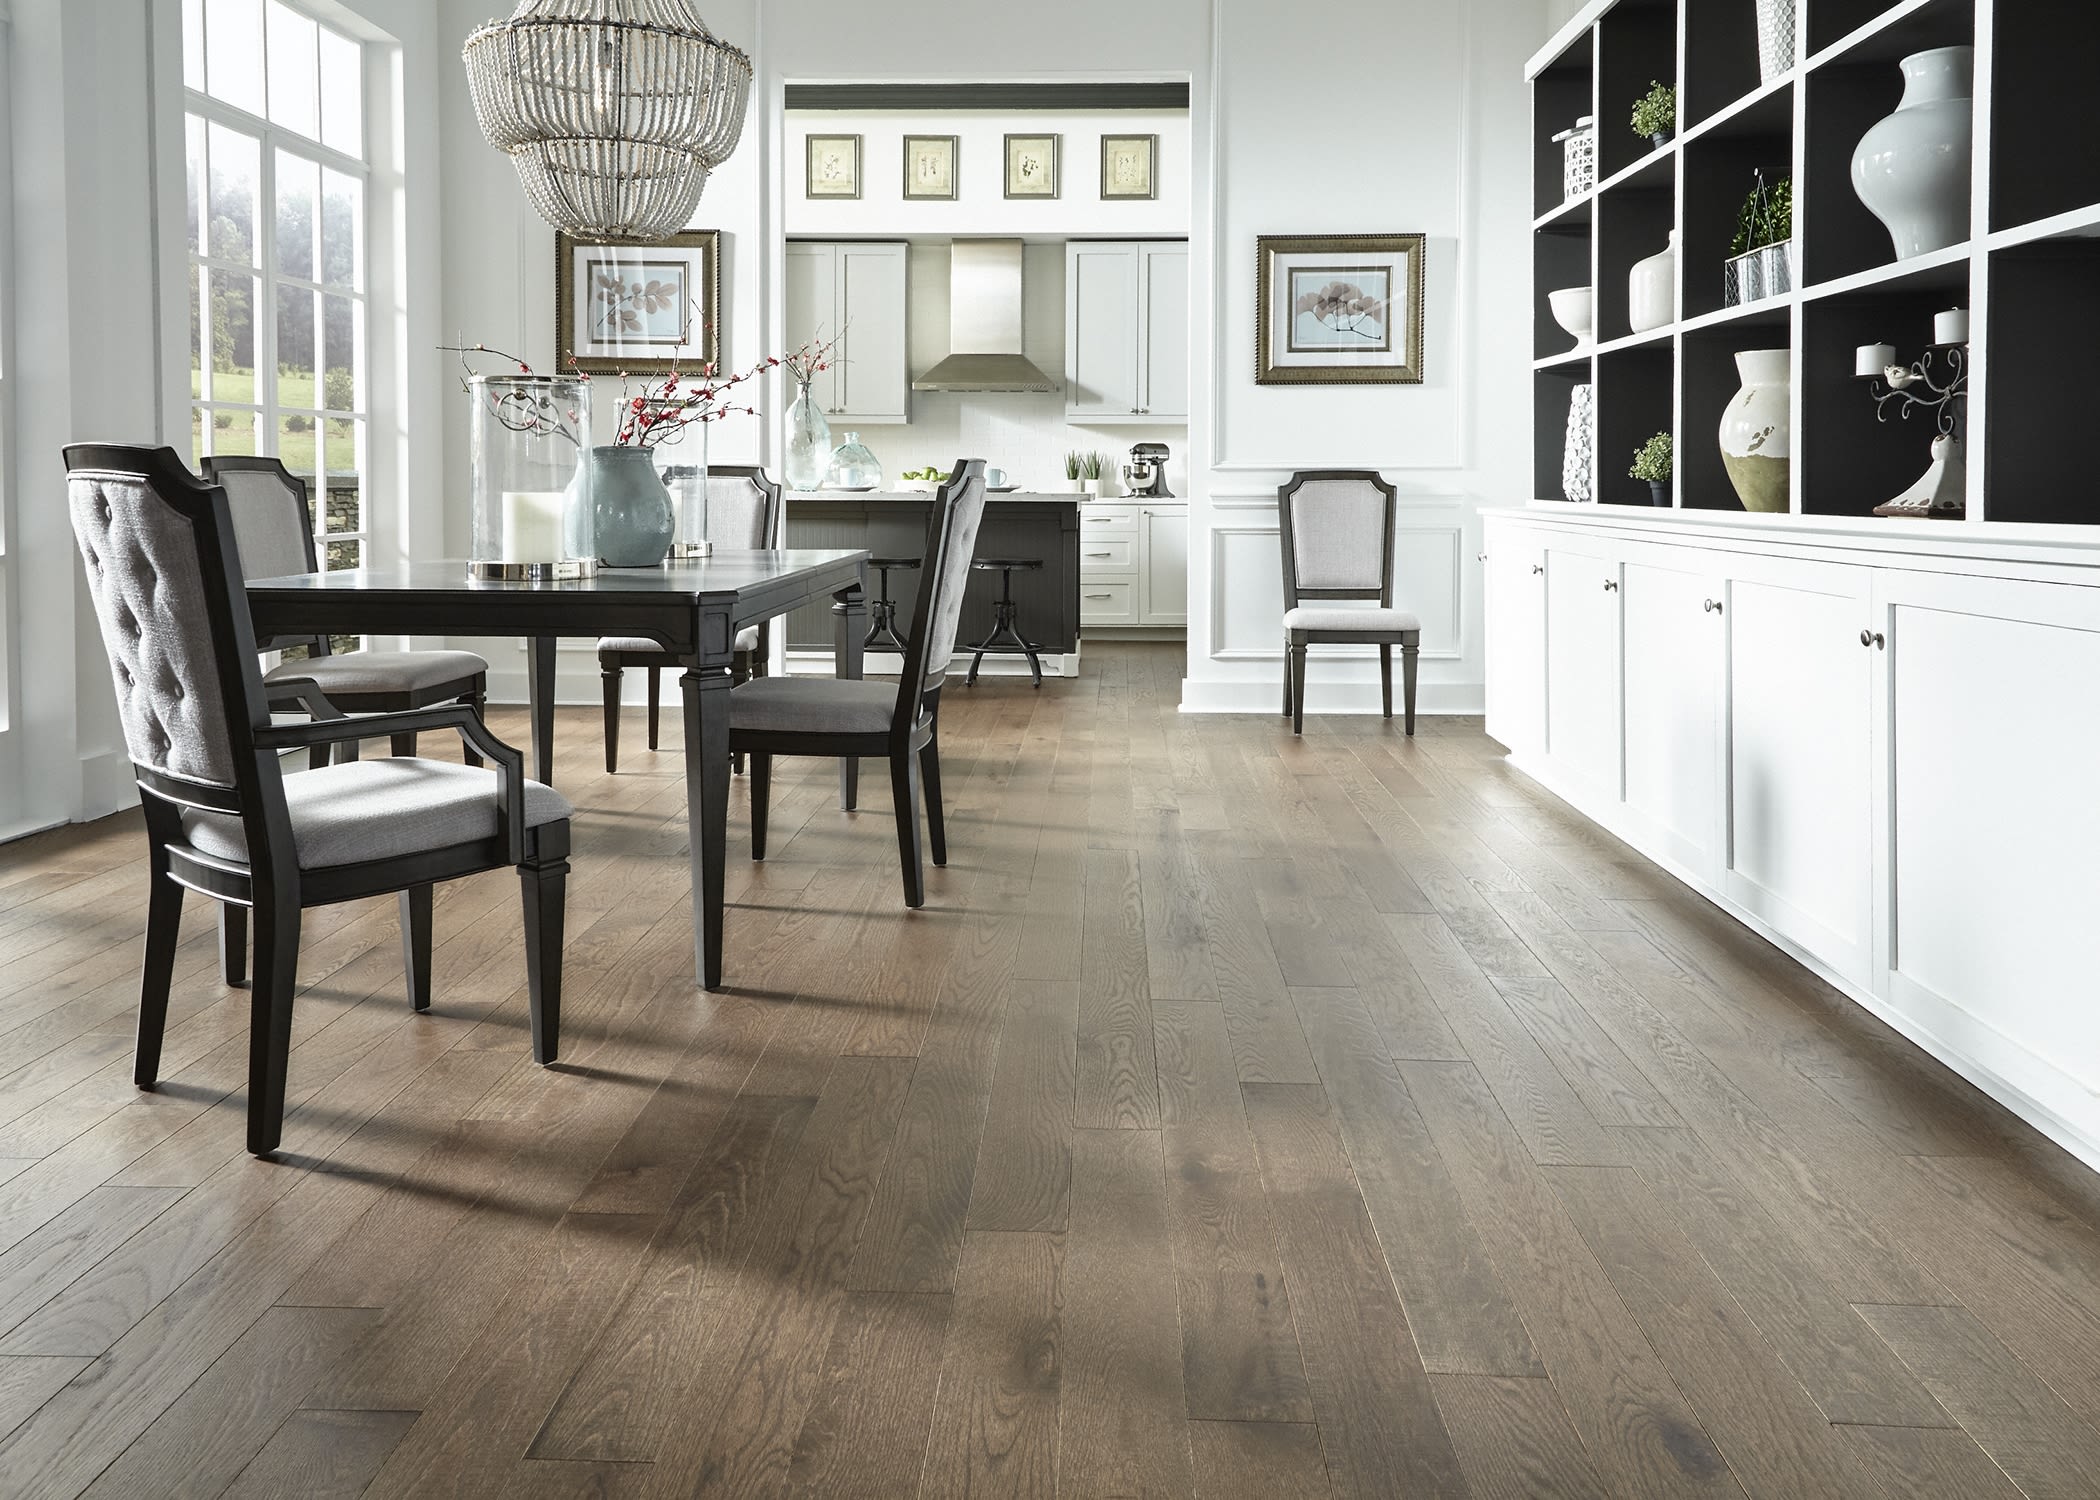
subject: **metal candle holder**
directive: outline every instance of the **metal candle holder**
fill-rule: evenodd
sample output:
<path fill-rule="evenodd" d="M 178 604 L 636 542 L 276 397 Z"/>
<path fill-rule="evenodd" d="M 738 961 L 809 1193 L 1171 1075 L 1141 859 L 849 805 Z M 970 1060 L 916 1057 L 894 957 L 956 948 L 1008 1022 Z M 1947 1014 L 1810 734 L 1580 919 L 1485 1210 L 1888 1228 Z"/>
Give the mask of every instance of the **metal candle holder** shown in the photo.
<path fill-rule="evenodd" d="M 1873 510 L 1876 516 L 1945 519 L 1965 518 L 1967 482 L 1964 446 L 1958 434 L 1966 411 L 1967 383 L 1967 350 L 1964 342 L 1946 342 L 1929 349 L 1910 366 L 1885 361 L 1878 375 L 1864 375 L 1877 408 L 1877 421 L 1887 423 L 1892 409 L 1906 422 L 1917 411 L 1933 412 L 1936 434 L 1931 447 L 1932 462 L 1921 479 L 1897 498 Z M 1889 345 L 1862 347 L 1860 357 L 1863 364 L 1873 350 L 1889 350 Z M 1945 352 L 1945 372 L 1935 369 L 1936 353 Z"/>

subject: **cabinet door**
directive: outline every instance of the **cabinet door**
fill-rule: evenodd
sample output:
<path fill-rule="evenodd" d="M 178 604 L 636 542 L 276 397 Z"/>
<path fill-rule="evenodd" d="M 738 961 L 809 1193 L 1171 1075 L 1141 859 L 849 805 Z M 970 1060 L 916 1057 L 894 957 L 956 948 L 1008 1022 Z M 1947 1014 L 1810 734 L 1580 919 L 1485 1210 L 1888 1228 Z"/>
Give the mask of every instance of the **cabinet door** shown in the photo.
<path fill-rule="evenodd" d="M 902 243 L 845 243 L 837 246 L 838 326 L 843 331 L 842 360 L 838 367 L 837 418 L 866 423 L 904 423 L 909 421 L 908 286 L 907 246 Z"/>
<path fill-rule="evenodd" d="M 1872 699 L 1877 652 L 1860 637 L 1869 620 L 1866 570 L 1833 565 L 1743 559 L 1732 568 L 1727 605 L 1728 677 L 1728 838 L 1722 892 L 1851 981 L 1865 984 L 1870 963 Z"/>
<path fill-rule="evenodd" d="M 1134 243 L 1072 242 L 1067 246 L 1067 339 L 1066 356 L 1067 416 L 1073 422 L 1133 421 L 1139 408 L 1138 377 L 1140 246 Z"/>
<path fill-rule="evenodd" d="M 1703 880 L 1713 881 L 1718 865 L 1722 818 L 1721 694 L 1726 623 L 1725 590 L 1718 578 L 1698 570 L 1687 549 L 1668 547 L 1628 556 L 1622 574 L 1623 649 L 1624 816 L 1638 840 Z"/>
<path fill-rule="evenodd" d="M 1491 531 L 1485 565 L 1486 655 L 1486 725 L 1488 734 L 1517 756 L 1530 757 L 1543 750 L 1545 690 L 1544 556 L 1535 534 L 1509 526 Z"/>
<path fill-rule="evenodd" d="M 784 298 L 786 315 L 785 330 L 787 348 L 794 349 L 822 338 L 836 339 L 840 334 L 837 246 L 829 244 L 794 242 L 786 245 Z M 835 412 L 841 402 L 838 379 L 841 366 L 834 360 L 832 369 L 817 376 L 812 385 L 813 398 L 827 414 Z"/>
<path fill-rule="evenodd" d="M 1187 625 L 1188 596 L 1187 585 L 1189 519 L 1185 507 L 1147 507 L 1141 511 L 1140 558 L 1140 622 L 1145 625 Z"/>
<path fill-rule="evenodd" d="M 1619 686 L 1620 634 L 1619 566 L 1616 560 L 1597 551 L 1553 541 L 1546 547 L 1546 754 L 1559 774 L 1616 804 L 1622 784 Z"/>
<path fill-rule="evenodd" d="M 1887 822 L 1876 841 L 1883 908 L 1878 955 L 1886 964 L 1886 994 L 1895 1010 L 2065 1119 L 2091 1126 L 2100 1082 L 2100 1011 L 2091 1002 L 2100 968 L 2100 925 L 2093 912 L 2095 850 L 2100 850 L 2100 800 L 2093 795 L 2092 755 L 2100 734 L 2100 590 L 2058 584 L 1890 571 L 1879 576 L 1875 630 L 1883 632 L 1886 649 L 1865 654 L 1882 673 L 1884 746 L 1876 758 Z"/>
<path fill-rule="evenodd" d="M 1161 243 L 1141 246 L 1140 385 L 1137 404 L 1142 415 L 1155 422 L 1186 423 L 1189 405 L 1189 253 L 1185 243 Z"/>

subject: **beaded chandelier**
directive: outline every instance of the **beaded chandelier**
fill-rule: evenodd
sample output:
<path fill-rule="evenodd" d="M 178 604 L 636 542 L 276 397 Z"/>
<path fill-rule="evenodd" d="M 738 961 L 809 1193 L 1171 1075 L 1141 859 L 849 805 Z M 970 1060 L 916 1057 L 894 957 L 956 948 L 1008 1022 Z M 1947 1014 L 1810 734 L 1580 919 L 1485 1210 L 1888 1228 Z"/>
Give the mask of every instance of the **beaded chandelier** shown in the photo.
<path fill-rule="evenodd" d="M 509 155 L 536 210 L 553 226 L 583 240 L 658 241 L 689 226 L 711 171 L 734 153 L 743 128 L 753 70 L 746 54 L 714 36 L 688 0 L 523 0 L 508 19 L 489 22 L 469 34 L 463 54 L 479 123 L 490 144 Z"/>

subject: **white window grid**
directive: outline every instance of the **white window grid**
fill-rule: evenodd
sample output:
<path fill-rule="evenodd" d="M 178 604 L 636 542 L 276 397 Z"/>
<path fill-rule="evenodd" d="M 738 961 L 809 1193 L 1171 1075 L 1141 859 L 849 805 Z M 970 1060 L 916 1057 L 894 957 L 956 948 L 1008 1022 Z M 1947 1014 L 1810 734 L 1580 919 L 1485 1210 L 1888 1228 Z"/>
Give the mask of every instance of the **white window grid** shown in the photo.
<path fill-rule="evenodd" d="M 211 126 L 215 124 L 254 140 L 259 153 L 255 231 L 256 265 L 210 255 L 193 240 L 188 247 L 189 274 L 200 308 L 199 394 L 191 399 L 205 454 L 212 452 L 215 412 L 247 413 L 255 425 L 255 453 L 276 454 L 284 415 L 312 415 L 315 420 L 315 469 L 309 480 L 314 539 L 322 571 L 330 570 L 330 543 L 352 543 L 361 562 L 371 546 L 368 446 L 372 372 L 367 352 L 371 166 L 363 155 L 350 155 L 195 88 L 185 88 L 186 114 L 204 121 L 199 237 L 208 249 L 211 194 Z M 278 252 L 276 180 L 279 151 L 358 181 L 360 203 L 354 276 L 347 286 L 283 273 Z M 210 277 L 214 272 L 247 278 L 257 283 L 253 314 L 256 401 L 244 403 L 214 399 Z M 296 289 L 315 299 L 315 408 L 285 408 L 278 398 L 277 325 L 279 287 Z M 351 302 L 353 365 L 362 378 L 362 402 L 346 409 L 326 405 L 327 334 L 322 293 Z M 328 481 L 333 477 L 354 479 L 358 497 L 356 527 L 350 530 L 328 530 Z M 327 461 L 327 425 L 331 419 L 351 422 L 354 470 L 330 470 Z M 313 268 L 324 274 L 320 245 L 323 204 L 318 194 L 313 204 Z"/>

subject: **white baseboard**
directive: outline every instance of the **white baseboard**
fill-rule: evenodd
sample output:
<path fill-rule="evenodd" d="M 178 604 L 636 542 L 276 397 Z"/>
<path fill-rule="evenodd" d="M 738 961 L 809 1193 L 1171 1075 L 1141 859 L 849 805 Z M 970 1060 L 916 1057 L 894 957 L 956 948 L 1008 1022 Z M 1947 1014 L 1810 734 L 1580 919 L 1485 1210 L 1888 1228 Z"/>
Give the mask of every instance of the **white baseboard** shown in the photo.
<path fill-rule="evenodd" d="M 1267 681 L 1186 678 L 1183 683 L 1181 709 L 1185 713 L 1260 714 L 1281 716 L 1282 678 L 1280 674 Z M 1314 715 L 1377 715 L 1382 713 L 1382 694 L 1376 679 L 1361 683 L 1311 683 L 1307 695 L 1307 713 Z M 1484 711 L 1484 687 L 1477 684 L 1423 684 L 1418 685 L 1417 715 L 1478 715 Z M 1400 710 L 1400 686 L 1395 680 L 1395 714 Z"/>
<path fill-rule="evenodd" d="M 134 765 L 125 751 L 114 751 L 83 757 L 81 763 L 82 821 L 91 821 L 139 805 L 139 796 Z"/>

